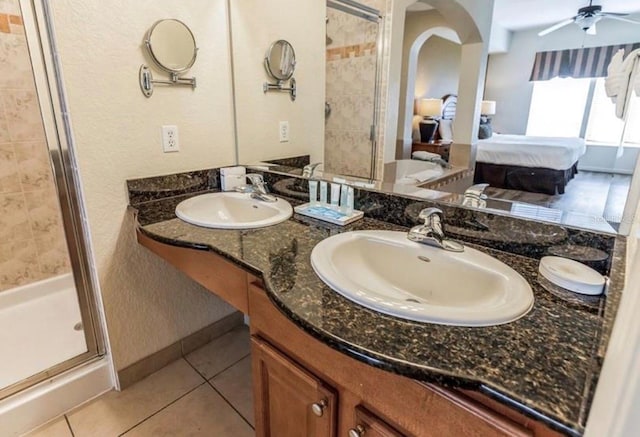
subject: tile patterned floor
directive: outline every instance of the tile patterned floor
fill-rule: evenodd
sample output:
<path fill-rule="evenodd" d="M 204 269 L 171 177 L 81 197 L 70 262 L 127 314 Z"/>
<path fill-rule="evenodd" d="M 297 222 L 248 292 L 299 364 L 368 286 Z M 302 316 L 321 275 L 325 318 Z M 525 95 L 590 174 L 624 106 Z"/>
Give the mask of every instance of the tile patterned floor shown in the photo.
<path fill-rule="evenodd" d="M 45 437 L 186 436 L 247 437 L 254 436 L 249 332 L 247 328 L 243 326 L 228 333 L 133 385 L 122 392 L 109 392 L 30 433 L 27 437 Z"/>

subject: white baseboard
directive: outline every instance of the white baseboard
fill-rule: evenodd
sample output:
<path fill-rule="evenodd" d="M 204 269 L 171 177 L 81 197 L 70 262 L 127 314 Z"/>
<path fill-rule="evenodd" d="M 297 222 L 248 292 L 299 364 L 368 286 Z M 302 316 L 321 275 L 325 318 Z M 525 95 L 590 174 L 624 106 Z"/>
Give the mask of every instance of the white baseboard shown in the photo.
<path fill-rule="evenodd" d="M 19 436 L 61 415 L 75 407 L 113 388 L 112 374 L 107 356 L 101 359 L 81 366 L 0 401 L 0 429 L 3 437 Z"/>

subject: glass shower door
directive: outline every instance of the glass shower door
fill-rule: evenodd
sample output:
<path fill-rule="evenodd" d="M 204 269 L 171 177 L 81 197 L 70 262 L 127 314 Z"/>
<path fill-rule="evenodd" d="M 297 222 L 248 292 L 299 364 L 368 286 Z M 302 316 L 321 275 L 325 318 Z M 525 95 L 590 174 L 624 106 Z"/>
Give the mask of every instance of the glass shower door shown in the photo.
<path fill-rule="evenodd" d="M 378 63 L 379 13 L 371 7 L 353 1 L 327 1 L 326 67 L 325 171 L 333 173 L 372 179 L 375 173 L 376 147 L 376 120 Z"/>

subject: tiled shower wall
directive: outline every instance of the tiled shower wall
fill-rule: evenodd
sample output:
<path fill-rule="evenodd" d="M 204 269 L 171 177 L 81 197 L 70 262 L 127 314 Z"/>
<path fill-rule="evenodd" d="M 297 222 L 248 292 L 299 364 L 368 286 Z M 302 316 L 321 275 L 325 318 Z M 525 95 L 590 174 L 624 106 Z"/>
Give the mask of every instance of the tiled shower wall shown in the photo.
<path fill-rule="evenodd" d="M 325 124 L 325 169 L 333 173 L 364 177 L 369 177 L 371 166 L 371 146 L 370 131 L 373 120 L 377 54 L 376 50 L 378 31 L 378 25 L 331 8 L 327 8 L 327 37 L 326 70 L 326 100 L 331 105 L 332 111 Z M 381 10 L 386 6 L 384 1 L 370 0 L 363 3 Z"/>
<path fill-rule="evenodd" d="M 24 31 L 17 0 L 0 0 L 0 292 L 5 290 L 69 272 L 70 266 L 55 187 L 38 104 Z"/>

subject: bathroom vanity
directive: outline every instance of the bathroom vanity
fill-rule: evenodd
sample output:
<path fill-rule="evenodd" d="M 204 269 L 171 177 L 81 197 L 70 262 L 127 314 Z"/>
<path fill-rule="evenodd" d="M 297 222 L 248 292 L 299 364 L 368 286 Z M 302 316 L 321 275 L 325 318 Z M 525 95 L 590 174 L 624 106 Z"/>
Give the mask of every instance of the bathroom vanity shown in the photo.
<path fill-rule="evenodd" d="M 435 325 L 404 320 L 367 309 L 335 293 L 317 277 L 310 263 L 310 253 L 316 244 L 334 234 L 355 230 L 387 230 L 407 232 L 408 227 L 369 218 L 341 227 L 295 216 L 274 226 L 248 230 L 205 229 L 177 220 L 174 211 L 179 202 L 202 191 L 203 186 L 172 192 L 173 197 L 133 195 L 131 208 L 138 221 L 138 242 L 250 317 L 256 430 L 257 436 L 392 436 L 497 435 L 526 436 L 582 435 L 604 352 L 611 303 L 604 299 L 592 306 L 560 299 L 549 293 L 537 282 L 537 259 L 466 243 L 506 263 L 527 279 L 535 295 L 534 307 L 526 316 L 505 325 L 476 328 Z M 561 237 L 568 241 L 577 237 L 569 232 Z M 614 290 L 622 281 L 613 274 Z"/>

